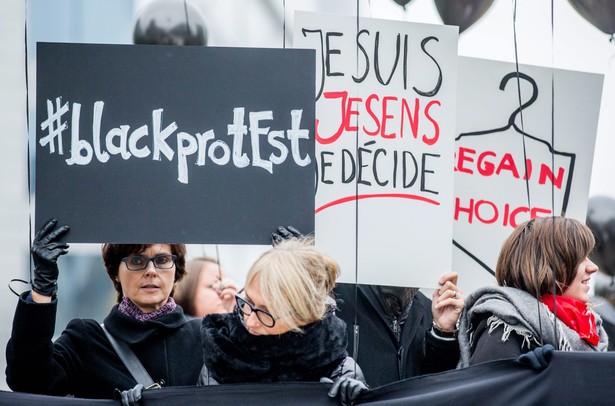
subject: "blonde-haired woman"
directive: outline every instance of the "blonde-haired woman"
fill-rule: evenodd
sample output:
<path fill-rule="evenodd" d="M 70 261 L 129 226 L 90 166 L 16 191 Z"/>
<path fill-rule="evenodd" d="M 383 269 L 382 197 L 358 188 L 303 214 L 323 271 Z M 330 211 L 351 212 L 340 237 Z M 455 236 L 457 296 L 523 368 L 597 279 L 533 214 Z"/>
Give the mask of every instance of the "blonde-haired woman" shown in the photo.
<path fill-rule="evenodd" d="M 465 310 L 461 319 L 459 340 L 461 353 L 460 367 L 498 359 L 514 358 L 548 344 L 558 350 L 569 351 L 606 351 L 608 340 L 600 318 L 589 306 L 590 290 L 589 281 L 598 268 L 588 257 L 595 244 L 594 236 L 586 225 L 576 220 L 563 217 L 535 218 L 523 223 L 516 228 L 505 242 L 500 252 L 496 268 L 496 279 L 499 286 L 488 286 L 478 289 L 467 297 Z"/>
<path fill-rule="evenodd" d="M 355 397 L 367 389 L 360 368 L 346 352 L 347 339 L 345 323 L 334 314 L 335 302 L 330 295 L 340 271 L 337 263 L 314 247 L 312 239 L 303 238 L 282 241 L 264 254 L 255 262 L 247 275 L 245 289 L 236 297 L 237 306 L 234 314 L 209 315 L 203 320 L 204 365 L 199 381 L 201 385 L 224 383 L 300 381 L 334 381 L 330 396 L 339 396 L 343 404 L 354 402 Z"/>

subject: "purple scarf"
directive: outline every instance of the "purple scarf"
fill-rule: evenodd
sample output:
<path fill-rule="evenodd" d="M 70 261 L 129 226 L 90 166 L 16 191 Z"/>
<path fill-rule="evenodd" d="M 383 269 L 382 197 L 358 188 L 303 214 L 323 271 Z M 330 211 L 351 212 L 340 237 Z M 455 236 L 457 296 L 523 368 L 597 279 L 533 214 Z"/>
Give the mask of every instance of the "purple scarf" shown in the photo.
<path fill-rule="evenodd" d="M 171 313 L 176 308 L 176 304 L 173 298 L 169 296 L 167 303 L 160 308 L 152 312 L 148 313 L 142 312 L 140 308 L 131 301 L 131 300 L 124 296 L 117 309 L 122 313 L 126 315 L 134 318 L 141 321 L 145 321 L 156 318 L 161 315 Z"/>

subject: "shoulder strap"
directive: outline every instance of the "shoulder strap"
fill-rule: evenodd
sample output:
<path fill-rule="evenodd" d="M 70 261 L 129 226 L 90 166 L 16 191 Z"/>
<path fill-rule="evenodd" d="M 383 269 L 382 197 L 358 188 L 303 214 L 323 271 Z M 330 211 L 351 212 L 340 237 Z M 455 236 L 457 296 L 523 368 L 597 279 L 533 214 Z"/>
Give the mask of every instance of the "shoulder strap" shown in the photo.
<path fill-rule="evenodd" d="M 125 342 L 117 340 L 106 328 L 102 322 L 100 325 L 112 346 L 131 374 L 137 383 L 143 384 L 147 388 L 160 387 L 152 379 L 135 354 Z"/>

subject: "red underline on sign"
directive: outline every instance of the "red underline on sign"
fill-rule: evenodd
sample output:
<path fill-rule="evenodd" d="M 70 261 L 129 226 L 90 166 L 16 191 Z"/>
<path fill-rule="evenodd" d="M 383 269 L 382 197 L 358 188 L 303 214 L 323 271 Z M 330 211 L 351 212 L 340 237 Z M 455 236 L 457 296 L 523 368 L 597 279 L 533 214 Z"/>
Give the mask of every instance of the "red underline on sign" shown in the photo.
<path fill-rule="evenodd" d="M 316 214 L 330 207 L 348 202 L 362 199 L 377 198 L 396 198 L 416 200 L 422 201 L 430 204 L 437 205 L 441 205 L 438 201 L 420 196 L 416 195 L 408 194 L 365 194 L 361 195 L 354 195 L 338 199 L 318 207 L 315 211 Z"/>

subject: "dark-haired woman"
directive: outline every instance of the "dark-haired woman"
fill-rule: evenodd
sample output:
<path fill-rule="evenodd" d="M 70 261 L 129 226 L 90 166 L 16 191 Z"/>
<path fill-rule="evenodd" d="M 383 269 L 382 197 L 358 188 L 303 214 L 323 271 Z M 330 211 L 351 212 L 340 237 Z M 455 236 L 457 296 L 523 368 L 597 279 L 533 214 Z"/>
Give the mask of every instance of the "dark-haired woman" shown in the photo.
<path fill-rule="evenodd" d="M 7 384 L 15 391 L 52 395 L 113 399 L 115 390 L 126 391 L 138 384 L 115 351 L 98 321 L 87 319 L 73 319 L 56 341 L 52 341 L 57 307 L 56 282 L 59 274 L 57 264 L 58 257 L 67 253 L 68 245 L 58 241 L 68 230 L 67 226 L 56 228 L 57 221 L 51 219 L 37 234 L 33 242 L 32 255 L 35 265 L 31 292 L 26 292 L 20 297 L 14 318 L 12 334 L 7 346 Z M 117 292 L 118 303 L 104 320 L 104 327 L 118 341 L 123 341 L 134 353 L 154 381 L 164 386 L 178 386 L 195 385 L 202 365 L 200 320 L 187 320 L 180 306 L 176 305 L 172 297 L 175 283 L 183 278 L 185 271 L 185 246 L 181 244 L 105 244 L 102 248 L 102 255 L 107 272 Z"/>

